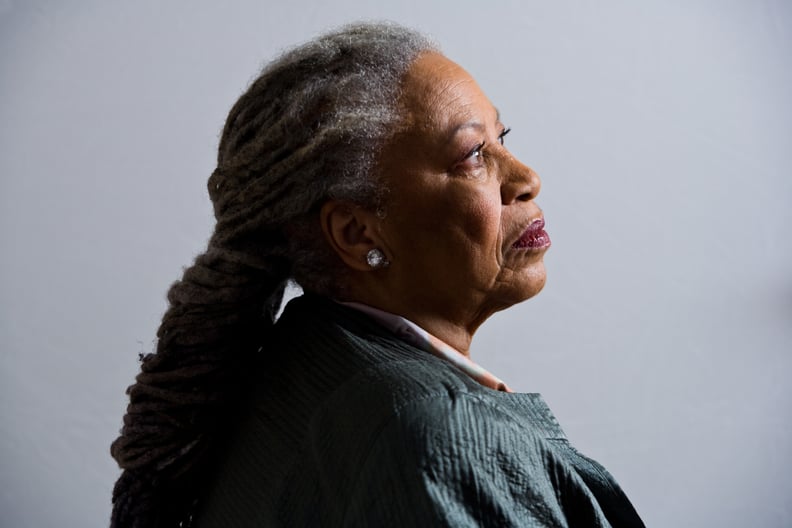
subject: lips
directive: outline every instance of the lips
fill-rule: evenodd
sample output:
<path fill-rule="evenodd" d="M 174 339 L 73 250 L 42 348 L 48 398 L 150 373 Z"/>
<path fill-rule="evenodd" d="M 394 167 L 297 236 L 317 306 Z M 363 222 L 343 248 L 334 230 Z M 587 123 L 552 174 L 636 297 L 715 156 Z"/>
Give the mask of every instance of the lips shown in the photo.
<path fill-rule="evenodd" d="M 546 231 L 544 230 L 545 222 L 543 218 L 540 218 L 533 221 L 519 238 L 512 246 L 514 249 L 541 249 L 549 247 L 551 243 L 550 238 Z"/>

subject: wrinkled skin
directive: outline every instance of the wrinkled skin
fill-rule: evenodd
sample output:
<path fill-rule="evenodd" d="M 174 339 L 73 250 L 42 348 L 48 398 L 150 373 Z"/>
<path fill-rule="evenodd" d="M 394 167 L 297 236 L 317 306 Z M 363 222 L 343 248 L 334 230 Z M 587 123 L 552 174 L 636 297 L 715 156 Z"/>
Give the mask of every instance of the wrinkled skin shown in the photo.
<path fill-rule="evenodd" d="M 470 75 L 457 64 L 438 53 L 424 53 L 414 62 L 405 79 L 402 103 L 407 111 L 407 120 L 381 154 L 378 167 L 386 189 L 384 217 L 359 215 L 360 233 L 360 259 L 363 263 L 366 247 L 380 247 L 391 264 L 385 269 L 370 270 L 358 265 L 350 298 L 403 316 L 467 354 L 474 331 L 490 314 L 536 295 L 544 285 L 546 276 L 543 260 L 547 247 L 519 249 L 513 246 L 533 221 L 543 216 L 534 200 L 541 188 L 538 175 L 515 158 L 502 143 L 504 128 L 494 107 Z"/>

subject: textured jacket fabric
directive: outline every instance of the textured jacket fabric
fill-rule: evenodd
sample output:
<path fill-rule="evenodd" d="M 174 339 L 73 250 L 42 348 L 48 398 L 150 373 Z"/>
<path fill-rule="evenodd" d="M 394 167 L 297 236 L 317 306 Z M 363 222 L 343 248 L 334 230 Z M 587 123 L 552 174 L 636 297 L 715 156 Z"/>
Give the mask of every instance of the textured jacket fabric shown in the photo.
<path fill-rule="evenodd" d="M 479 385 L 449 363 L 405 343 L 364 314 L 321 297 L 307 295 L 290 301 L 268 340 L 272 346 L 254 375 L 257 384 L 229 437 L 213 483 L 196 516 L 197 527 L 371 527 L 410 526 L 471 527 L 644 527 L 625 494 L 603 467 L 574 451 L 539 394 L 502 393 Z"/>

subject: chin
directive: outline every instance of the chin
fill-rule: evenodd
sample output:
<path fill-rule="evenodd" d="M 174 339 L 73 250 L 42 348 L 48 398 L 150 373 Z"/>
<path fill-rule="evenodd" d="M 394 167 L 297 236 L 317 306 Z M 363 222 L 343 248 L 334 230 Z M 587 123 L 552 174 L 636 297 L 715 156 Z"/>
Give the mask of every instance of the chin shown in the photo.
<path fill-rule="evenodd" d="M 543 275 L 541 280 L 533 281 L 530 286 L 525 289 L 521 297 L 518 302 L 522 302 L 531 298 L 538 294 L 542 290 L 544 286 L 547 278 Z"/>
<path fill-rule="evenodd" d="M 518 276 L 519 285 L 519 289 L 522 293 L 521 297 L 521 301 L 529 299 L 539 293 L 543 288 L 546 282 L 546 269 L 543 261 L 539 261 L 521 271 Z"/>
<path fill-rule="evenodd" d="M 498 310 L 499 311 L 532 298 L 542 290 L 546 282 L 546 274 L 543 262 L 528 269 L 524 270 L 515 278 L 506 292 L 501 297 L 502 302 Z"/>

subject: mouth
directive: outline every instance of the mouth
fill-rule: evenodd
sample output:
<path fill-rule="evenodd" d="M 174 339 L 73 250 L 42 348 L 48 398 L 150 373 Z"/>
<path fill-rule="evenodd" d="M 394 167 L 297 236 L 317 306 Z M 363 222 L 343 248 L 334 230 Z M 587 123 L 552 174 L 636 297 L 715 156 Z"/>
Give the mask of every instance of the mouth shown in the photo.
<path fill-rule="evenodd" d="M 548 248 L 551 244 L 550 237 L 544 229 L 545 225 L 544 218 L 538 218 L 530 223 L 530 224 L 520 237 L 511 247 L 515 249 L 535 250 Z"/>

